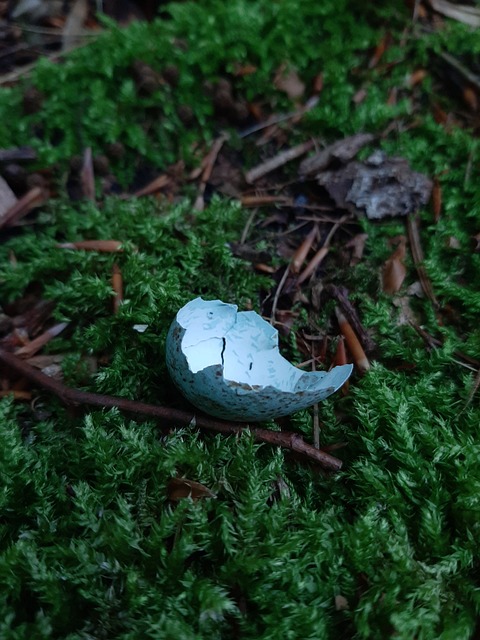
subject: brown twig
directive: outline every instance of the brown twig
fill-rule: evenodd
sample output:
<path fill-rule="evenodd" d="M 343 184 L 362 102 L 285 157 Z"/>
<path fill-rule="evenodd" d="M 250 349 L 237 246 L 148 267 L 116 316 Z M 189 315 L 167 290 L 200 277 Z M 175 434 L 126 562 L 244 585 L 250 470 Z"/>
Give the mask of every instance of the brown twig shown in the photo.
<path fill-rule="evenodd" d="M 360 321 L 357 311 L 350 301 L 348 295 L 348 291 L 345 287 L 328 284 L 325 288 L 325 291 L 336 300 L 342 312 L 357 335 L 368 354 L 373 354 L 377 348 L 374 342 L 364 328 Z"/>
<path fill-rule="evenodd" d="M 293 206 L 293 199 L 288 197 L 276 195 L 252 195 L 250 196 L 242 196 L 240 199 L 242 206 L 246 208 L 262 206 L 273 204 L 284 204 L 288 206 Z"/>
<path fill-rule="evenodd" d="M 0 227 L 12 226 L 19 220 L 26 215 L 34 208 L 41 205 L 46 200 L 47 196 L 46 191 L 38 187 L 33 187 L 4 213 L 0 221 Z"/>
<path fill-rule="evenodd" d="M 431 302 L 435 309 L 438 309 L 439 305 L 434 293 L 432 285 L 424 266 L 423 265 L 424 257 L 421 245 L 417 218 L 413 216 L 407 216 L 407 225 L 409 242 L 414 263 L 424 292 Z"/>
<path fill-rule="evenodd" d="M 452 351 L 456 359 L 452 359 L 452 361 L 473 371 L 477 371 L 480 370 L 480 360 L 474 358 L 458 350 Z M 428 349 L 438 348 L 443 346 L 443 341 L 431 335 L 421 327 L 410 321 L 409 322 L 410 325 L 424 341 Z"/>
<path fill-rule="evenodd" d="M 204 207 L 204 197 L 206 186 L 211 176 L 215 163 L 224 143 L 228 138 L 228 134 L 221 134 L 214 142 L 211 149 L 205 159 L 205 165 L 203 170 L 196 200 L 193 208 L 198 211 L 202 211 Z"/>
<path fill-rule="evenodd" d="M 69 325 L 66 321 L 55 325 L 46 330 L 40 335 L 16 351 L 16 356 L 27 358 L 34 356 L 38 351 L 50 341 L 57 336 Z"/>
<path fill-rule="evenodd" d="M 92 406 L 104 408 L 116 408 L 134 415 L 148 416 L 164 421 L 177 423 L 185 426 L 193 424 L 199 428 L 225 434 L 239 434 L 245 431 L 250 431 L 257 442 L 263 442 L 291 450 L 320 465 L 327 469 L 337 471 L 341 469 L 343 463 L 338 459 L 306 443 L 300 435 L 294 433 L 273 431 L 232 422 L 231 423 L 211 418 L 206 415 L 159 406 L 112 396 L 102 395 L 71 388 L 35 369 L 12 354 L 0 349 L 0 362 L 8 366 L 7 375 L 14 373 L 20 374 L 39 386 L 56 395 L 64 404 L 72 406 Z"/>
<path fill-rule="evenodd" d="M 245 174 L 245 179 L 247 183 L 252 183 L 267 174 L 284 165 L 292 160 L 297 158 L 311 150 L 315 145 L 314 141 L 310 140 L 285 150 L 273 157 L 253 168 Z"/>

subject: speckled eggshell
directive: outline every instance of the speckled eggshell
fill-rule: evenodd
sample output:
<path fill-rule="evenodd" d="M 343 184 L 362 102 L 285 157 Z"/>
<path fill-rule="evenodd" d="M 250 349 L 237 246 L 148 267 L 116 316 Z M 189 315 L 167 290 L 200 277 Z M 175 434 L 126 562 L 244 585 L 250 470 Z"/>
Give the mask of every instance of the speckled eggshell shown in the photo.
<path fill-rule="evenodd" d="M 213 416 L 224 419 L 248 422 L 262 421 L 287 415 L 308 407 L 326 398 L 342 386 L 351 374 L 352 365 L 337 366 L 329 372 L 302 372 L 283 358 L 278 351 L 278 333 L 273 327 L 254 312 L 237 312 L 237 307 L 217 300 L 208 302 L 198 298 L 185 305 L 178 313 L 169 330 L 166 345 L 166 363 L 173 381 L 186 398 L 196 407 Z M 232 379 L 225 379 L 225 369 Z"/>

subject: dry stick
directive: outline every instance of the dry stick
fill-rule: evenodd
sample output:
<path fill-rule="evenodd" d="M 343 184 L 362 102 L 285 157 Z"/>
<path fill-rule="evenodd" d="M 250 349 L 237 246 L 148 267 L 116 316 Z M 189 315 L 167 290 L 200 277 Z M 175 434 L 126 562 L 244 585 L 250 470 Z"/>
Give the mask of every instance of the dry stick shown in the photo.
<path fill-rule="evenodd" d="M 311 150 L 315 145 L 314 141 L 310 140 L 290 148 L 280 153 L 266 161 L 256 166 L 246 173 L 245 178 L 247 183 L 251 183 L 289 162 L 292 160 L 297 158 Z"/>
<path fill-rule="evenodd" d="M 407 216 L 407 226 L 410 246 L 414 262 L 424 293 L 432 303 L 435 309 L 438 309 L 439 305 L 434 293 L 431 282 L 423 265 L 424 257 L 420 241 L 420 237 L 417 218 L 412 216 Z"/>
<path fill-rule="evenodd" d="M 24 346 L 18 349 L 15 354 L 22 357 L 29 358 L 33 356 L 50 341 L 57 336 L 68 326 L 68 322 L 62 322 L 51 327 L 38 336 L 33 340 L 29 342 Z"/>
<path fill-rule="evenodd" d="M 164 174 L 162 174 L 156 178 L 152 181 L 140 189 L 133 193 L 124 193 L 118 196 L 120 200 L 126 200 L 134 198 L 138 198 L 144 196 L 152 195 L 156 193 L 161 189 L 165 187 L 170 185 L 172 181 L 170 177 Z"/>
<path fill-rule="evenodd" d="M 348 214 L 335 223 L 326 238 L 323 247 L 318 250 L 317 253 L 298 278 L 298 284 L 302 283 L 316 268 L 327 254 L 329 250 L 328 246 L 334 234 L 345 220 L 346 220 L 352 216 Z M 291 261 L 285 271 L 275 293 L 271 313 L 270 322 L 273 326 L 275 322 L 275 318 L 278 301 L 285 283 L 291 270 Z"/>
<path fill-rule="evenodd" d="M 258 210 L 254 209 L 247 220 L 240 239 L 240 244 L 244 244 L 245 243 L 248 236 L 249 231 Z"/>
<path fill-rule="evenodd" d="M 303 241 L 294 253 L 291 259 L 290 268 L 293 273 L 298 274 L 305 261 L 310 250 L 316 237 L 317 237 L 318 229 L 316 223 L 311 231 Z"/>
<path fill-rule="evenodd" d="M 228 138 L 228 134 L 222 134 L 215 141 L 211 149 L 206 158 L 206 163 L 202 174 L 197 197 L 193 208 L 198 211 L 202 211 L 204 207 L 204 195 L 207 183 L 210 178 L 214 166 L 219 153 L 224 143 Z"/>
<path fill-rule="evenodd" d="M 4 213 L 0 222 L 0 228 L 6 226 L 10 226 L 16 223 L 20 219 L 26 215 L 35 207 L 43 203 L 46 198 L 46 192 L 39 187 L 33 187 Z"/>
<path fill-rule="evenodd" d="M 477 371 L 480 370 L 480 360 L 474 358 L 456 349 L 453 353 L 457 359 L 452 359 L 452 361 L 473 371 Z M 440 339 L 436 338 L 428 333 L 421 327 L 410 321 L 409 322 L 410 326 L 415 330 L 424 341 L 428 348 L 435 348 L 443 346 L 443 343 Z"/>
<path fill-rule="evenodd" d="M 250 127 L 239 133 L 239 138 L 241 139 L 258 132 L 271 126 L 277 124 L 290 120 L 298 119 L 313 108 L 319 102 L 319 96 L 315 95 L 308 99 L 304 106 L 295 111 L 283 114 L 275 115 L 262 122 Z"/>
<path fill-rule="evenodd" d="M 329 246 L 322 246 L 316 253 L 315 255 L 302 272 L 298 278 L 298 284 L 300 284 L 310 277 L 327 255 L 329 251 Z"/>
<path fill-rule="evenodd" d="M 0 78 L 0 86 L 5 84 L 12 83 L 16 81 L 23 76 L 29 75 L 32 70 L 38 65 L 38 59 L 32 62 L 22 66 L 9 73 L 3 74 Z M 87 46 L 91 42 L 85 42 L 73 47 L 69 51 L 65 50 L 59 51 L 43 56 L 44 59 L 47 59 L 51 62 L 55 62 L 63 57 L 72 50 L 81 48 Z M 98 37 L 98 32 L 90 35 L 92 37 Z"/>
<path fill-rule="evenodd" d="M 472 72 L 458 60 L 454 57 L 446 52 L 443 52 L 439 54 L 440 59 L 441 58 L 451 66 L 467 80 L 470 84 L 474 85 L 477 90 L 480 90 L 480 76 Z"/>
<path fill-rule="evenodd" d="M 117 408 L 123 411 L 136 415 L 150 416 L 164 421 L 177 422 L 185 426 L 193 424 L 203 429 L 220 433 L 238 435 L 245 431 L 250 431 L 257 442 L 264 442 L 291 450 L 322 466 L 327 469 L 337 471 L 341 469 L 343 463 L 338 459 L 304 442 L 303 438 L 297 434 L 288 432 L 278 432 L 260 428 L 247 426 L 237 423 L 230 423 L 208 417 L 204 415 L 130 400 L 116 397 L 86 392 L 70 388 L 62 383 L 47 376 L 19 359 L 15 355 L 0 349 L 0 362 L 8 366 L 7 375 L 14 372 L 27 378 L 39 386 L 53 393 L 66 405 L 81 406 L 81 405 L 105 408 Z"/>
<path fill-rule="evenodd" d="M 264 205 L 275 204 L 285 204 L 289 206 L 293 205 L 293 199 L 288 197 L 283 196 L 257 195 L 252 196 L 242 196 L 240 199 L 241 205 L 244 207 L 256 207 Z"/>
<path fill-rule="evenodd" d="M 287 265 L 284 273 L 280 281 L 276 290 L 273 302 L 270 320 L 270 324 L 275 325 L 275 316 L 279 298 L 284 286 L 290 272 L 290 265 Z"/>
<path fill-rule="evenodd" d="M 341 225 L 350 218 L 352 217 L 349 213 L 334 223 L 324 242 L 322 247 L 318 250 L 316 254 L 300 275 L 297 282 L 300 284 L 310 277 L 329 252 L 329 245 L 333 236 Z"/>

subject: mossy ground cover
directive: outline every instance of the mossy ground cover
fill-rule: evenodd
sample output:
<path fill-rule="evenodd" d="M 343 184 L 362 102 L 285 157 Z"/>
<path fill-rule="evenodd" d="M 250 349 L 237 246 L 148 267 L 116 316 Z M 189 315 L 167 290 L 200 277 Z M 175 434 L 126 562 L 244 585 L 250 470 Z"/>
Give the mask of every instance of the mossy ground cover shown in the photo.
<path fill-rule="evenodd" d="M 380 143 L 388 153 L 405 156 L 416 170 L 441 177 L 444 211 L 436 224 L 430 210 L 420 211 L 425 264 L 442 308 L 451 310 L 441 327 L 428 300 L 411 301 L 423 327 L 444 342 L 431 351 L 409 324 L 398 324 L 398 311 L 380 290 L 378 270 L 391 251 L 388 240 L 403 230 L 402 223 L 362 223 L 369 236 L 364 260 L 355 267 L 326 271 L 331 281 L 347 286 L 365 324 L 379 345 L 377 360 L 366 376 L 353 378 L 348 396 L 335 396 L 321 405 L 322 444 L 349 443 L 337 453 L 345 463 L 342 472 L 328 476 L 271 447 L 256 445 L 247 433 L 239 437 L 208 436 L 187 428 L 162 431 L 154 421 L 138 421 L 113 410 L 73 414 L 43 393 L 33 409 L 6 398 L 1 401 L 0 638 L 182 638 L 377 638 L 460 639 L 473 637 L 480 608 L 478 541 L 480 537 L 479 413 L 472 372 L 458 364 L 457 351 L 479 356 L 480 254 L 472 251 L 471 238 L 480 231 L 478 168 L 474 133 L 463 127 L 438 124 L 430 111 L 434 102 L 450 105 L 429 75 L 421 87 L 410 87 L 405 79 L 417 67 L 430 68 L 441 51 L 476 59 L 480 41 L 467 27 L 452 22 L 428 34 L 412 31 L 400 46 L 408 16 L 389 10 L 383 15 L 349 2 L 249 2 L 245 1 L 171 4 L 171 19 L 110 30 L 95 43 L 76 52 L 60 66 L 41 61 L 31 80 L 45 95 L 42 111 L 31 117 L 18 117 L 21 87 L 1 91 L 0 120 L 9 124 L 1 145 L 36 144 L 43 164 L 56 162 L 59 176 L 71 156 L 90 144 L 96 152 L 121 139 L 128 153 L 114 170 L 128 185 L 140 157 L 160 169 L 180 158 L 194 166 L 193 142 L 209 141 L 217 132 L 211 104 L 200 87 L 203 80 L 214 81 L 240 64 L 256 64 L 257 73 L 238 78 L 236 90 L 250 100 L 262 99 L 276 110 L 293 108 L 283 94 L 271 88 L 274 71 L 287 60 L 307 83 L 323 70 L 324 87 L 319 104 L 296 126 L 292 138 L 312 134 L 332 140 L 363 130 L 377 132 L 396 119 L 397 130 Z M 34 282 L 41 285 L 43 298 L 56 301 L 55 319 L 69 322 L 68 330 L 49 344 L 49 353 L 69 353 L 63 364 L 66 382 L 98 392 L 158 403 L 182 402 L 173 392 L 164 365 L 164 339 L 175 310 L 196 295 L 257 306 L 259 290 L 267 290 L 272 282 L 232 255 L 227 243 L 238 239 L 249 213 L 227 199 L 215 198 L 205 211 L 193 214 L 189 197 L 171 207 L 154 200 L 106 199 L 101 206 L 67 201 L 59 180 L 59 198 L 46 204 L 34 223 L 0 245 L 0 295 L 4 304 L 22 295 Z M 156 67 L 172 63 L 180 69 L 178 86 L 160 88 L 157 96 L 138 98 L 128 69 L 137 57 Z M 125 244 L 122 255 L 59 251 L 57 242 L 117 237 Z M 217 497 L 169 502 L 167 487 L 171 477 L 183 477 L 205 484 Z M 111 271 L 114 260 L 121 264 L 126 298 L 117 315 L 112 315 Z M 383 65 L 368 71 L 367 62 L 384 33 L 387 16 L 393 40 Z M 87 353 L 107 357 L 97 376 L 86 376 L 79 364 Z M 186 131 L 176 111 L 179 104 L 190 105 L 196 119 Z M 294 428 L 309 436 L 312 416 L 306 412 L 293 417 Z M 392 87 L 402 87 L 396 106 L 386 104 Z M 366 99 L 358 105 L 351 99 L 360 88 L 367 87 Z M 417 279 L 413 265 L 408 262 L 407 286 Z M 319 324 L 331 321 L 330 307 L 318 316 Z M 133 331 L 133 324 L 149 325 L 144 334 Z"/>

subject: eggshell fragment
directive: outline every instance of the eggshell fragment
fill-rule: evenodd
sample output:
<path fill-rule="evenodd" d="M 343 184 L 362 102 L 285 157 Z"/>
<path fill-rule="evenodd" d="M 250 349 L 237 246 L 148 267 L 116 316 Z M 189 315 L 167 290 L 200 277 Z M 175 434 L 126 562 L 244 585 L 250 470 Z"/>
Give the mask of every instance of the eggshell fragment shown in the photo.
<path fill-rule="evenodd" d="M 238 312 L 236 305 L 224 303 L 218 300 L 206 301 L 201 298 L 196 298 L 180 309 L 169 330 L 166 345 L 166 363 L 173 381 L 187 399 L 196 407 L 209 414 L 220 418 L 245 422 L 266 420 L 291 414 L 323 400 L 340 388 L 352 373 L 352 364 L 334 367 L 330 372 L 304 372 L 291 365 L 279 352 L 277 330 L 253 311 Z"/>

